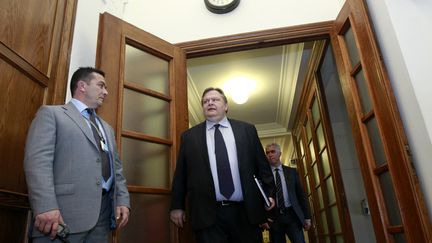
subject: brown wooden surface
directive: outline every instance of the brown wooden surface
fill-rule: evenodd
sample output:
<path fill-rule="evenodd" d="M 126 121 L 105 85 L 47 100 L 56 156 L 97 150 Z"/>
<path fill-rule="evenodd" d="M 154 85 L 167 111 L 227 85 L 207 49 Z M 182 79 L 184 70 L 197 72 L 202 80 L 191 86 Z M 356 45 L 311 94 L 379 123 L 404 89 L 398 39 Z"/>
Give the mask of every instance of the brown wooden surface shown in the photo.
<path fill-rule="evenodd" d="M 372 220 L 374 225 L 377 242 L 393 242 L 392 233 L 403 232 L 407 242 L 431 242 L 431 226 L 420 189 L 410 159 L 405 148 L 408 146 L 392 90 L 379 51 L 368 16 L 364 2 L 360 0 L 349 0 L 344 6 L 335 23 L 335 27 L 331 37 L 344 94 L 349 111 L 350 118 L 363 177 L 368 197 Z M 402 225 L 389 225 L 387 212 L 377 176 L 386 171 L 390 172 L 402 220 Z M 373 117 L 377 120 L 378 127 L 386 158 L 386 164 L 377 168 L 365 125 Z M 352 75 L 362 69 L 363 70 L 373 104 L 372 111 L 362 115 L 361 107 L 353 82 Z M 352 28 L 359 51 L 361 62 L 353 67 L 349 63 L 347 50 L 343 46 L 343 34 L 348 26 Z"/>
<path fill-rule="evenodd" d="M 300 142 L 299 138 L 301 138 L 305 151 L 308 169 L 301 165 L 298 168 L 304 184 L 307 185 L 305 175 L 309 176 L 311 195 L 313 204 L 314 220 L 318 233 L 318 238 L 312 241 L 320 242 L 324 242 L 327 235 L 332 242 L 336 242 L 336 235 L 342 235 L 345 242 L 355 242 L 349 211 L 346 201 L 344 189 L 335 147 L 332 135 L 330 120 L 326 117 L 327 111 L 325 104 L 325 95 L 320 91 L 318 81 L 315 77 L 315 73 L 317 72 L 318 64 L 323 57 L 323 49 L 312 54 L 312 64 L 303 91 L 304 96 L 302 96 L 299 106 L 298 112 L 299 116 L 295 124 L 296 143 Z M 326 144 L 323 149 L 327 149 L 331 170 L 330 175 L 324 175 L 320 155 L 322 151 L 319 151 L 317 140 L 316 129 L 318 125 L 322 126 Z M 311 109 L 313 102 L 318 102 L 321 117 L 317 124 L 313 124 Z M 329 189 L 324 181 L 332 179 L 336 199 L 336 203 L 330 203 L 327 196 Z M 321 213 L 325 213 L 328 224 L 328 229 L 329 233 L 324 234 L 323 222 L 321 222 Z M 339 219 L 334 219 L 329 208 L 336 205 L 338 209 Z M 324 208 L 320 209 L 318 192 L 316 192 L 319 187 L 322 193 Z M 333 227 L 335 220 L 340 222 L 342 232 L 335 232 Z M 309 144 L 314 144 L 315 161 L 312 160 L 309 150 Z M 315 181 L 313 167 L 317 166 L 319 174 L 319 181 Z M 306 132 L 309 125 L 312 132 L 311 139 L 307 139 Z M 308 232 L 310 240 L 315 237 L 312 229 Z M 301 145 L 297 143 L 297 148 Z"/>
<path fill-rule="evenodd" d="M 45 104 L 60 104 L 64 102 L 66 88 L 70 49 L 72 37 L 72 31 L 77 0 L 40 1 L 24 0 L 0 1 L 0 88 L 2 92 L 0 99 L 2 106 L 0 114 L 0 214 L 0 242 L 26 242 L 26 229 L 29 207 L 25 178 L 23 170 L 24 148 L 27 132 L 31 122 L 38 108 Z"/>
<path fill-rule="evenodd" d="M 98 114 L 110 123 L 116 131 L 119 148 L 121 154 L 121 137 L 126 137 L 158 144 L 168 145 L 170 149 L 170 161 L 168 161 L 169 189 L 151 188 L 135 185 L 128 185 L 129 191 L 134 202 L 147 202 L 148 198 L 158 197 L 164 205 L 169 201 L 171 184 L 178 148 L 180 133 L 188 128 L 186 81 L 185 54 L 181 49 L 165 41 L 119 19 L 105 12 L 100 18 L 99 37 L 96 66 L 104 70 L 110 93 L 104 105 L 98 110 Z M 159 138 L 135 131 L 122 130 L 123 94 L 125 88 L 134 90 L 145 96 L 150 96 L 169 103 L 170 115 L 169 138 Z M 138 204 L 135 213 L 131 214 L 130 222 L 123 231 L 117 232 L 113 238 L 113 242 L 120 242 L 139 237 L 136 232 L 145 232 L 153 234 L 149 241 L 169 239 L 169 242 L 191 242 L 192 235 L 190 230 L 182 231 L 180 234 L 170 221 L 165 207 L 141 208 Z M 125 45 L 130 45 L 145 52 L 165 60 L 169 63 L 169 94 L 163 94 L 145 88 L 139 84 L 128 82 L 124 78 Z M 143 229 L 142 225 L 148 225 L 148 218 L 157 218 L 158 223 Z M 161 225 L 169 225 L 169 229 L 158 229 L 156 228 Z M 165 234 L 163 238 L 157 238 L 161 234 Z M 159 232 L 148 232 L 155 229 Z M 167 230 L 169 234 L 165 235 Z"/>
<path fill-rule="evenodd" d="M 175 44 L 186 51 L 187 58 L 206 56 L 230 52 L 282 45 L 293 43 L 303 42 L 320 39 L 328 38 L 330 31 L 332 28 L 333 21 L 326 22 L 323 22 L 273 29 L 266 30 L 219 37 L 205 39 L 201 40 L 186 42 Z"/>

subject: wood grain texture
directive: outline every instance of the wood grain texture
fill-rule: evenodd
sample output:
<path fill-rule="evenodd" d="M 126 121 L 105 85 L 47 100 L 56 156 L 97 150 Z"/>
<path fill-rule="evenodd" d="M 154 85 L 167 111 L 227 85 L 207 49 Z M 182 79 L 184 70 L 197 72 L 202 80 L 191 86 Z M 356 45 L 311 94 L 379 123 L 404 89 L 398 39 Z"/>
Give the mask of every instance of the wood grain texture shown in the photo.
<path fill-rule="evenodd" d="M 27 132 L 36 112 L 41 105 L 59 104 L 64 103 L 71 46 L 73 25 L 76 11 L 77 0 L 43 0 L 39 1 L 25 0 L 6 1 L 0 1 L 0 88 L 3 92 L 0 98 L 1 105 L 0 110 L 0 209 L 0 242 L 27 242 L 27 235 L 30 216 L 29 212 L 30 207 L 27 196 L 27 190 L 23 167 L 24 152 Z"/>

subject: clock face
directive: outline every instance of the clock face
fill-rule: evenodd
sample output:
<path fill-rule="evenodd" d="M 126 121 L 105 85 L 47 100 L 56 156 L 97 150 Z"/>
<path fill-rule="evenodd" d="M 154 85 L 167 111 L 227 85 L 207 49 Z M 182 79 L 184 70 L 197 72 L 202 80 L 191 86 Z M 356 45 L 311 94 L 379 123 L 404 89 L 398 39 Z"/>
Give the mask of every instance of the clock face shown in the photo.
<path fill-rule="evenodd" d="M 215 6 L 225 6 L 230 4 L 235 1 L 233 0 L 208 0 L 210 4 L 211 4 Z"/>
<path fill-rule="evenodd" d="M 235 9 L 239 4 L 240 0 L 204 0 L 206 6 L 208 10 L 212 12 L 217 14 L 221 14 L 229 12 Z"/>

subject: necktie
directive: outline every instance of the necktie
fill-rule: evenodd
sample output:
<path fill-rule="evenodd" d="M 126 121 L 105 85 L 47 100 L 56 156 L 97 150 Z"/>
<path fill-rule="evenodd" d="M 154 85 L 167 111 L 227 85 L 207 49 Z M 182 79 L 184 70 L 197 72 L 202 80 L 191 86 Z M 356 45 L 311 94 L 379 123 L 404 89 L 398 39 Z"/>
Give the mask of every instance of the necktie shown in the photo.
<path fill-rule="evenodd" d="M 102 144 L 104 140 L 102 136 L 100 133 L 96 123 L 94 111 L 91 109 L 86 109 L 89 114 L 90 122 L 91 122 L 90 126 L 92 130 L 93 134 L 95 140 L 98 145 L 99 150 L 102 164 L 102 176 L 106 182 L 109 178 L 111 173 L 110 168 L 110 164 L 107 151 L 103 151 Z"/>
<path fill-rule="evenodd" d="M 283 192 L 280 175 L 279 174 L 279 170 L 277 167 L 275 170 L 275 174 L 276 190 L 276 194 L 277 204 L 278 208 L 283 208 L 285 207 L 284 202 Z"/>
<path fill-rule="evenodd" d="M 216 159 L 217 171 L 219 183 L 219 188 L 221 193 L 226 199 L 230 198 L 234 191 L 234 185 L 230 167 L 226 146 L 222 135 L 219 129 L 220 124 L 215 124 L 215 131 L 214 135 L 215 141 L 215 149 Z"/>

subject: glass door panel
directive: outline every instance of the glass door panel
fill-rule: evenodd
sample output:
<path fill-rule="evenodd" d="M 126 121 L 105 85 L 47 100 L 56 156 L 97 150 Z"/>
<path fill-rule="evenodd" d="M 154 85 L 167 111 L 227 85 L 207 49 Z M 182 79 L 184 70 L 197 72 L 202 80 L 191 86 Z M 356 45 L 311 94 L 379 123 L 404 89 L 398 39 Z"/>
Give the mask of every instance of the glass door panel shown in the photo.
<path fill-rule="evenodd" d="M 141 87 L 155 91 L 165 95 L 169 95 L 169 84 L 168 80 L 169 76 L 169 62 L 165 60 L 146 52 L 134 47 L 130 45 L 126 45 L 125 54 L 125 81 L 134 83 L 140 85 Z"/>
<path fill-rule="evenodd" d="M 110 98 L 101 109 L 108 121 L 115 129 L 117 136 L 117 142 L 123 165 L 123 169 L 131 198 L 132 212 L 128 223 L 125 228 L 115 232 L 110 242 L 122 243 L 142 241 L 149 242 L 166 242 L 174 243 L 179 241 L 186 242 L 191 232 L 189 222 L 180 233 L 171 223 L 168 216 L 171 191 L 171 180 L 175 164 L 179 134 L 188 127 L 187 116 L 186 72 L 186 56 L 182 49 L 142 30 L 107 13 L 102 13 L 100 19 L 98 46 L 97 66 L 104 70 L 110 91 Z"/>
<path fill-rule="evenodd" d="M 120 236 L 121 242 L 131 242 L 140 238 L 139 236 L 146 235 L 146 242 L 170 242 L 170 223 L 167 217 L 161 217 L 161 215 L 168 215 L 169 211 L 170 167 L 170 160 L 172 151 L 171 122 L 170 116 L 171 112 L 169 81 L 169 60 L 162 59 L 148 52 L 146 48 L 140 48 L 133 46 L 126 41 L 125 52 L 124 83 L 122 95 L 122 136 L 121 140 L 122 158 L 125 177 L 131 190 L 131 204 L 136 206 L 133 211 L 134 218 L 128 225 L 136 223 L 133 227 L 125 229 Z"/>
<path fill-rule="evenodd" d="M 386 164 L 387 163 L 382 143 L 376 121 L 377 120 L 373 117 L 368 121 L 366 123 L 368 133 L 368 137 L 369 137 L 372 149 L 374 160 L 376 166 L 379 167 Z"/>
<path fill-rule="evenodd" d="M 390 174 L 388 171 L 379 175 L 379 180 L 385 203 L 386 201 L 387 214 L 391 225 L 399 225 L 402 223 L 399 211 L 399 206 L 396 199 L 394 192 L 393 184 L 391 180 Z"/>
<path fill-rule="evenodd" d="M 347 51 L 348 57 L 351 63 L 350 78 L 350 82 L 353 88 L 352 90 L 354 99 L 359 106 L 354 107 L 359 118 L 360 131 L 362 131 L 363 141 L 366 151 L 371 151 L 372 156 L 368 157 L 370 161 L 369 165 L 371 165 L 376 179 L 372 179 L 372 183 L 379 187 L 377 199 L 382 203 L 382 208 L 387 212 L 379 216 L 388 218 L 382 221 L 387 223 L 387 233 L 392 234 L 398 233 L 403 235 L 403 226 L 400 218 L 399 207 L 395 194 L 390 171 L 389 170 L 387 157 L 384 150 L 382 139 L 375 114 L 375 105 L 371 99 L 372 95 L 371 87 L 366 78 L 361 61 L 357 53 L 359 52 L 356 42 L 356 37 L 348 20 L 345 29 L 342 29 L 340 34 L 341 38 L 341 43 Z"/>
<path fill-rule="evenodd" d="M 147 142 L 136 139 L 132 139 L 127 137 L 122 137 L 122 158 L 124 170 L 124 174 L 126 177 L 129 185 L 140 186 L 151 188 L 158 188 L 169 189 L 169 168 L 170 146 Z"/>
<path fill-rule="evenodd" d="M 130 242 L 151 242 L 149 243 L 158 242 L 170 243 L 170 234 L 167 232 L 171 225 L 167 219 L 169 213 L 171 197 L 168 195 L 135 194 L 131 194 L 131 205 L 135 205 L 132 212 L 135 215 L 129 219 L 128 226 L 123 229 L 120 234 L 121 242 L 127 243 Z M 127 227 L 130 225 L 134 225 L 136 227 Z"/>
<path fill-rule="evenodd" d="M 328 242 L 332 243 L 341 242 L 353 242 L 353 234 L 351 226 L 350 215 L 344 212 L 348 212 L 342 201 L 345 195 L 343 186 L 341 182 L 340 174 L 337 158 L 335 157 L 334 146 L 329 144 L 334 142 L 331 136 L 331 125 L 326 117 L 326 108 L 322 98 L 323 94 L 320 93 L 319 74 L 311 75 L 309 89 L 304 97 L 305 102 L 301 112 L 296 130 L 295 137 L 299 142 L 300 153 L 304 152 L 306 156 L 299 155 L 303 160 L 302 166 L 298 169 L 300 173 L 306 181 L 305 183 L 308 187 L 309 199 L 311 203 L 312 212 L 317 212 L 313 216 L 316 223 L 316 229 L 309 233 L 309 239 L 315 237 L 316 242 Z M 324 57 L 324 49 L 322 47 L 320 56 Z M 332 70 L 325 68 L 333 76 Z M 310 71 L 316 73 L 317 69 Z M 303 147 L 308 149 L 302 151 Z"/>
<path fill-rule="evenodd" d="M 372 103 L 366 82 L 363 72 L 363 70 L 359 69 L 362 67 L 358 66 L 359 70 L 354 76 L 355 81 L 356 79 L 356 84 L 359 95 L 360 100 L 363 113 L 364 114 L 365 114 L 371 111 L 372 107 Z"/>
<path fill-rule="evenodd" d="M 139 92 L 126 88 L 125 87 L 123 95 L 123 115 L 122 126 L 123 130 L 128 130 L 159 138 L 168 139 L 170 135 L 169 133 L 170 119 L 170 104 L 165 100 L 153 97 L 145 93 Z"/>

